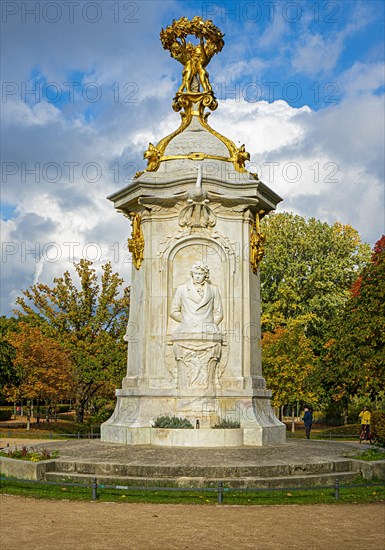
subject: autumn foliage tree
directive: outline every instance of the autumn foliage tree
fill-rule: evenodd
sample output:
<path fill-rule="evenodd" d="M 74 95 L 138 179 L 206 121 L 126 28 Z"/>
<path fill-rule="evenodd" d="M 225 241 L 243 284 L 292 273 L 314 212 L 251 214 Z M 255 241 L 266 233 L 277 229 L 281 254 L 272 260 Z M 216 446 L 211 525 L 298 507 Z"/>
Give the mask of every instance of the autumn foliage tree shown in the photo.
<path fill-rule="evenodd" d="M 34 326 L 21 322 L 18 332 L 9 332 L 8 341 L 16 351 L 14 359 L 15 377 L 13 381 L 8 383 L 3 389 L 4 394 L 13 401 L 25 401 L 30 402 L 34 400 L 56 403 L 69 397 L 72 389 L 72 365 L 70 355 L 57 340 L 46 336 L 38 326 Z"/>
<path fill-rule="evenodd" d="M 322 382 L 334 401 L 347 400 L 358 393 L 367 395 L 373 398 L 381 391 L 385 391 L 385 235 L 374 246 L 371 262 L 363 270 L 357 280 L 352 286 L 351 295 L 344 308 L 332 327 L 331 338 L 326 342 L 324 360 L 327 370 L 327 375 Z"/>
<path fill-rule="evenodd" d="M 61 278 L 55 278 L 53 288 L 43 284 L 36 284 L 23 292 L 24 296 L 17 298 L 17 304 L 22 308 L 18 313 L 21 319 L 26 317 L 40 328 L 44 334 L 60 343 L 69 354 L 73 369 L 73 391 L 76 401 L 76 419 L 81 423 L 84 419 L 85 408 L 88 402 L 106 386 L 115 387 L 124 376 L 126 363 L 126 348 L 123 338 L 128 318 L 129 304 L 129 288 L 122 288 L 123 279 L 113 272 L 110 262 L 104 265 L 100 283 L 91 262 L 83 259 L 78 263 L 74 264 L 78 281 L 74 282 L 68 270 Z"/>
<path fill-rule="evenodd" d="M 330 328 L 343 309 L 350 296 L 350 289 L 358 274 L 370 260 L 370 247 L 361 242 L 358 232 L 350 226 L 337 222 L 331 225 L 314 218 L 307 219 L 290 213 L 271 214 L 262 220 L 261 229 L 266 238 L 265 254 L 260 267 L 261 282 L 263 371 L 269 385 L 273 390 L 273 404 L 285 405 L 298 401 L 314 404 L 325 396 L 325 382 L 329 371 L 323 363 L 324 345 L 330 337 Z"/>
<path fill-rule="evenodd" d="M 304 319 L 289 320 L 287 327 L 279 326 L 272 332 L 265 332 L 262 341 L 262 352 L 263 370 L 267 385 L 273 392 L 272 402 L 275 407 L 302 402 L 315 404 L 318 400 L 317 395 L 311 382 L 311 378 L 315 368 L 316 360 L 311 344 L 304 331 Z"/>

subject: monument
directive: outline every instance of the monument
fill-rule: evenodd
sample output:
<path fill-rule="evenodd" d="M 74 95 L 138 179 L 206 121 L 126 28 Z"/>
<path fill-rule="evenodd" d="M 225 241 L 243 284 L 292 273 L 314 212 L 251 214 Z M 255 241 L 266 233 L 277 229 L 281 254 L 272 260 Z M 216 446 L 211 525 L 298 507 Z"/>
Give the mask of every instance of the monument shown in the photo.
<path fill-rule="evenodd" d="M 181 115 L 181 126 L 154 145 L 150 143 L 144 154 L 147 169 L 137 174 L 129 185 L 109 197 L 116 209 L 131 220 L 132 230 L 128 244 L 133 257 L 130 316 L 125 337 L 128 345 L 127 373 L 116 393 L 117 401 L 113 416 L 100 427 L 102 441 L 136 445 L 140 444 L 207 447 L 224 446 L 258 446 L 285 443 L 285 426 L 276 418 L 270 405 L 271 394 L 262 375 L 260 332 L 260 289 L 259 266 L 263 253 L 264 239 L 259 226 L 260 219 L 273 210 L 281 199 L 253 174 L 247 171 L 245 165 L 250 156 L 243 145 L 238 147 L 228 138 L 215 131 L 208 123 L 209 110 L 214 111 L 217 105 L 206 68 L 211 58 L 224 47 L 223 34 L 211 21 L 196 17 L 191 20 L 183 17 L 161 31 L 161 43 L 183 65 L 182 82 L 173 101 L 173 109 Z M 153 427 L 154 419 L 166 415 L 189 419 L 194 429 L 165 429 Z M 214 428 L 230 421 L 235 428 Z M 187 40 L 188 36 L 195 37 L 195 44 Z"/>

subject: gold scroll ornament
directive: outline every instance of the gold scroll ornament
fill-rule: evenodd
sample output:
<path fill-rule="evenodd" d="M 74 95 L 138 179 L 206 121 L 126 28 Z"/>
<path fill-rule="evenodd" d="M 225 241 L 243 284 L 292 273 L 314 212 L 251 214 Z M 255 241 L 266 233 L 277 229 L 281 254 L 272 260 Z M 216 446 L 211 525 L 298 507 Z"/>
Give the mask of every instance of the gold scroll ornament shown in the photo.
<path fill-rule="evenodd" d="M 265 237 L 260 231 L 260 219 L 264 216 L 264 211 L 261 210 L 255 217 L 255 221 L 251 223 L 250 238 L 250 261 L 251 267 L 254 273 L 257 274 L 260 263 L 264 254 Z"/>
<path fill-rule="evenodd" d="M 135 268 L 139 270 L 141 266 L 143 260 L 144 244 L 144 239 L 141 227 L 141 217 L 139 214 L 130 212 L 130 215 L 132 226 L 131 238 L 128 241 L 128 248 L 132 255 L 133 261 Z"/>

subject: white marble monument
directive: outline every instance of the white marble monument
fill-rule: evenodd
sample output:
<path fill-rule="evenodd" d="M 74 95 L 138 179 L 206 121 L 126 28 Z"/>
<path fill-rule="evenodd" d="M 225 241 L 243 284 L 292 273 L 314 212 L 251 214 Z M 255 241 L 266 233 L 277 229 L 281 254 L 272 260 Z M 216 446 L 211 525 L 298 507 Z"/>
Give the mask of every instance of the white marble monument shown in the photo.
<path fill-rule="evenodd" d="M 117 210 L 132 220 L 132 230 L 129 247 L 133 257 L 130 316 L 125 339 L 128 345 L 127 374 L 120 389 L 116 390 L 117 402 L 114 414 L 101 428 L 101 440 L 128 444 L 210 447 L 219 446 L 255 446 L 285 443 L 285 427 L 275 416 L 270 405 L 271 392 L 267 389 L 262 373 L 260 333 L 260 284 L 258 268 L 263 252 L 263 237 L 259 230 L 259 219 L 273 210 L 281 199 L 255 176 L 246 170 L 245 163 L 249 158 L 244 146 L 237 148 L 233 142 L 209 127 L 207 108 L 215 111 L 217 104 L 205 69 L 209 59 L 223 47 L 223 35 L 211 22 L 195 17 L 191 22 L 183 17 L 161 32 L 162 45 L 177 59 L 183 63 L 182 84 L 174 99 L 173 109 L 181 112 L 181 126 L 156 145 L 150 144 L 144 155 L 148 162 L 146 170 L 137 174 L 130 185 L 108 197 Z M 165 429 L 152 427 L 155 418 L 165 415 L 187 417 L 194 429 Z M 238 423 L 239 429 L 212 429 L 224 420 Z M 199 40 L 197 45 L 185 41 L 186 35 L 195 35 Z"/>

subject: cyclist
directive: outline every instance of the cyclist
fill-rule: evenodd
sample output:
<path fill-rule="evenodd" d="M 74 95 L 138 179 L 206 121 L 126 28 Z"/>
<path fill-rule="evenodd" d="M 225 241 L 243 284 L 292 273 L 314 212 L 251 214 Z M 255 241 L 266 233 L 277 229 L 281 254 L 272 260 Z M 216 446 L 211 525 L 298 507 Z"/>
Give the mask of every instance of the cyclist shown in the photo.
<path fill-rule="evenodd" d="M 361 417 L 361 434 L 362 434 L 361 438 L 367 440 L 369 439 L 370 431 L 371 416 L 371 412 L 368 410 L 366 406 L 364 406 L 362 411 L 360 412 L 359 417 L 360 419 Z"/>

